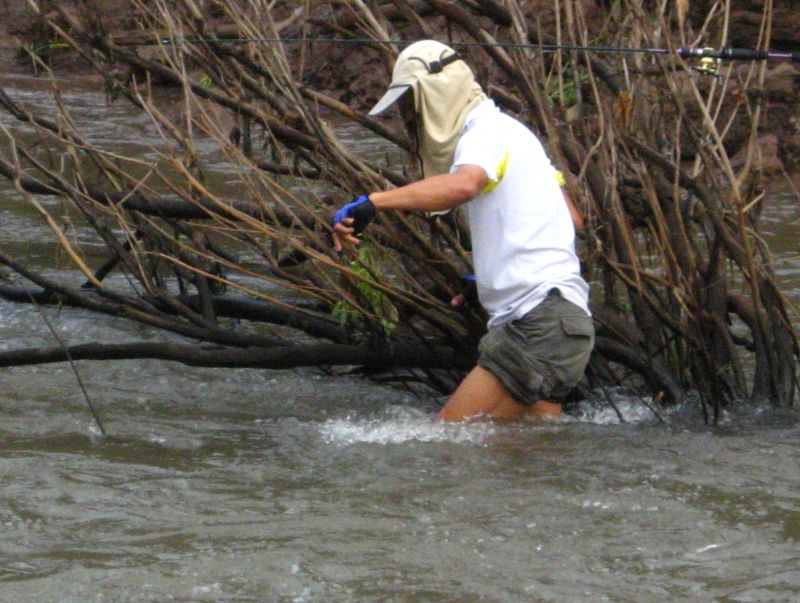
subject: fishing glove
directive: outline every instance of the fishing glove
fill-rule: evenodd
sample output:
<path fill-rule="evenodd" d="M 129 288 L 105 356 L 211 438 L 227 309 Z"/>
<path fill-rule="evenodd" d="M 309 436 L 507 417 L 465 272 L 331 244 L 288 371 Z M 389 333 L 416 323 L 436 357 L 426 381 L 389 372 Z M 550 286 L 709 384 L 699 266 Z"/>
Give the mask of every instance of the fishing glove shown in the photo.
<path fill-rule="evenodd" d="M 476 278 L 474 274 L 468 274 L 461 277 L 462 287 L 462 293 L 464 296 L 465 301 L 471 304 L 477 304 L 479 303 Z"/>
<path fill-rule="evenodd" d="M 361 234 L 373 219 L 376 212 L 374 205 L 369 199 L 367 195 L 361 195 L 337 211 L 334 215 L 332 222 L 333 226 L 340 223 L 347 218 L 353 218 L 352 226 L 354 230 L 353 234 L 357 236 Z"/>

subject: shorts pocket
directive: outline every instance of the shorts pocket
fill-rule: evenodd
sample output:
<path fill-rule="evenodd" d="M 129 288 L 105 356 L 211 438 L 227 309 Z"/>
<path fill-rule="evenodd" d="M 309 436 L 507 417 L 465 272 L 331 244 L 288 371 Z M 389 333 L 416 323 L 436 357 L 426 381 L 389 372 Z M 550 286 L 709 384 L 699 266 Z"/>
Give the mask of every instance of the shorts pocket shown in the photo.
<path fill-rule="evenodd" d="M 591 338 L 594 333 L 594 328 L 591 319 L 588 317 L 567 316 L 565 317 L 561 317 L 561 325 L 564 332 L 566 335 L 574 337 L 582 337 Z"/>

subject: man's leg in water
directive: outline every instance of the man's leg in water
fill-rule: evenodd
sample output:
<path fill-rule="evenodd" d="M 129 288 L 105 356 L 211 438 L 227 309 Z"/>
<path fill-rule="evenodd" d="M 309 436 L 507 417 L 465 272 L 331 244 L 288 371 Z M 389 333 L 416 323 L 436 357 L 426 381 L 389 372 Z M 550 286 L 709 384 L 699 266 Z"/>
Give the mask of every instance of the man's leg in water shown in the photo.
<path fill-rule="evenodd" d="M 516 401 L 497 377 L 489 371 L 477 365 L 464 379 L 439 413 L 439 418 L 448 421 L 459 421 L 481 415 L 496 419 L 517 420 L 529 415 L 540 417 L 553 417 L 561 414 L 561 405 L 541 400 L 530 406 L 526 406 Z"/>

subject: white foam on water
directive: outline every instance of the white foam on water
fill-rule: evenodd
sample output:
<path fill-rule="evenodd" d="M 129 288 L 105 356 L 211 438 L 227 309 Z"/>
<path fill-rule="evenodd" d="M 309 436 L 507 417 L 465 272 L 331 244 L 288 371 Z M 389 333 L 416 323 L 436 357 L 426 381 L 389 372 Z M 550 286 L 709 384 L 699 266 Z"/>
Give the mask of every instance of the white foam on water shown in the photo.
<path fill-rule="evenodd" d="M 361 443 L 371 443 L 384 445 L 411 442 L 443 442 L 484 445 L 489 437 L 496 432 L 496 425 L 483 421 L 456 423 L 448 423 L 436 420 L 428 413 L 418 413 L 408 409 L 395 409 L 389 417 L 368 419 L 350 417 L 325 421 L 319 428 L 321 436 L 329 443 L 340 445 L 349 445 Z"/>
<path fill-rule="evenodd" d="M 205 585 L 196 585 L 191 588 L 191 595 L 196 597 L 197 596 L 203 596 L 207 595 L 218 594 L 222 591 L 220 582 L 214 582 L 216 583 Z"/>
<path fill-rule="evenodd" d="M 715 544 L 710 544 L 699 548 L 694 551 L 694 554 L 700 554 L 719 548 L 723 546 L 723 544 L 719 543 L 713 543 Z"/>
<path fill-rule="evenodd" d="M 603 406 L 593 406 L 587 408 L 579 406 L 576 418 L 577 422 L 589 423 L 599 425 L 603 425 L 618 424 L 622 422 L 618 413 L 608 405 Z M 640 404 L 622 403 L 624 404 L 617 404 L 617 408 L 622 416 L 625 423 L 639 423 L 648 421 L 653 418 L 653 414 Z"/>
<path fill-rule="evenodd" d="M 601 391 L 595 392 L 591 400 L 584 400 L 578 404 L 576 411 L 572 412 L 573 417 L 577 422 L 605 425 L 618 424 L 622 422 L 630 424 L 649 423 L 659 420 L 654 413 L 652 398 L 648 397 L 639 397 L 621 388 L 607 388 L 605 394 Z M 670 413 L 662 408 L 656 408 L 656 412 L 664 419 Z"/>
<path fill-rule="evenodd" d="M 99 425 L 95 422 L 91 422 L 88 427 L 89 437 L 93 443 L 102 443 L 105 439 L 105 434 L 101 431 Z"/>
<path fill-rule="evenodd" d="M 501 430 L 508 429 L 508 425 L 495 423 L 482 419 L 472 421 L 449 423 L 437 420 L 429 413 L 401 406 L 387 408 L 380 417 L 350 416 L 327 420 L 319 425 L 319 433 L 326 442 L 338 445 L 351 445 L 361 443 L 371 443 L 384 445 L 411 442 L 445 442 L 484 446 L 489 444 L 491 438 Z M 610 396 L 617 410 L 612 407 L 605 396 L 592 400 L 581 402 L 577 408 L 577 412 L 544 422 L 540 420 L 530 420 L 533 424 L 550 428 L 569 423 L 588 423 L 597 425 L 638 424 L 658 421 L 649 406 L 651 401 L 632 396 L 624 391 L 611 391 Z M 664 417 L 664 409 L 658 409 L 659 414 Z M 622 422 L 617 411 L 623 416 Z"/>

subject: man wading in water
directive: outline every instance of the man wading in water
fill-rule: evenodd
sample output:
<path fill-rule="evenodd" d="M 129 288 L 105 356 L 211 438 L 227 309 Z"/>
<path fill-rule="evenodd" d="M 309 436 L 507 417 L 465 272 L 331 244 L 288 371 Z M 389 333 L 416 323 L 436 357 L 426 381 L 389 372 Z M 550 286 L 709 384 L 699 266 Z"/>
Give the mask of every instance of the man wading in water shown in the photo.
<path fill-rule="evenodd" d="M 429 39 L 411 44 L 397 58 L 390 87 L 369 114 L 378 115 L 398 101 L 405 124 L 414 132 L 425 178 L 400 188 L 362 195 L 338 211 L 333 219 L 335 249 L 342 250 L 342 242 L 359 243 L 357 237 L 374 217 L 375 211 L 395 210 L 441 212 L 464 205 L 472 239 L 474 268 L 479 300 L 489 314 L 488 333 L 480 340 L 478 364 L 464 379 L 439 413 L 441 419 L 455 421 L 480 415 L 501 419 L 519 419 L 526 415 L 553 416 L 561 412 L 559 401 L 580 381 L 594 344 L 594 331 L 588 308 L 588 286 L 582 277 L 574 245 L 575 232 L 571 214 L 553 167 L 537 137 L 520 122 L 501 112 L 479 87 L 470 68 L 448 46 Z"/>

